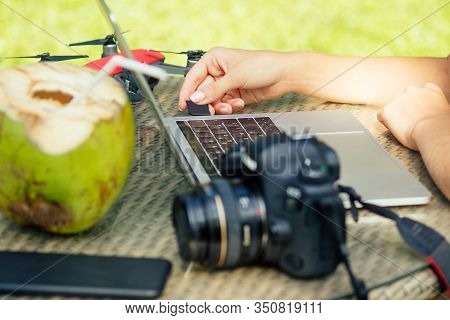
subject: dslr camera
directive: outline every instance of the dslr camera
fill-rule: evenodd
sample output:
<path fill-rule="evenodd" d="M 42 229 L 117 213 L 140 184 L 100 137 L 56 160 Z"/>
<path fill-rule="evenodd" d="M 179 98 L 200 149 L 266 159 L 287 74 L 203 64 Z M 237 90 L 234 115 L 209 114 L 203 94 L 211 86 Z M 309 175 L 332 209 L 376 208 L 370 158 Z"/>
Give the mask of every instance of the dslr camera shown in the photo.
<path fill-rule="evenodd" d="M 197 186 L 192 192 L 178 196 L 173 204 L 173 221 L 180 253 L 184 260 L 200 262 L 204 266 L 221 269 L 253 264 L 271 265 L 294 277 L 301 278 L 311 278 L 324 276 L 334 271 L 339 263 L 345 259 L 345 211 L 336 182 L 339 177 L 339 163 L 336 153 L 329 147 L 312 136 L 293 138 L 283 134 L 263 137 L 253 142 L 235 145 L 217 162 L 222 176 L 205 185 Z"/>

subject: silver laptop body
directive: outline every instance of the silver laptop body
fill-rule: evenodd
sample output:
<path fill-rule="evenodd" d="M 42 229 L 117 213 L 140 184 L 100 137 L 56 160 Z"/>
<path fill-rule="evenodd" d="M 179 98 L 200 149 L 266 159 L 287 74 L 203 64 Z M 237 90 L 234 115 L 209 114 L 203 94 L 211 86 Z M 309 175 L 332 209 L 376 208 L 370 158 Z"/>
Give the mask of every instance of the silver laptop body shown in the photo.
<path fill-rule="evenodd" d="M 428 203 L 430 199 L 430 192 L 395 159 L 388 154 L 362 124 L 348 111 L 335 110 L 337 111 L 313 111 L 257 114 L 204 117 L 170 117 L 165 119 L 167 128 L 178 143 L 178 150 L 189 165 L 192 173 L 198 183 L 203 184 L 208 183 L 216 173 L 211 171 L 211 165 L 205 170 L 205 155 L 201 162 L 198 155 L 199 149 L 198 145 L 202 145 L 202 141 L 197 141 L 196 153 L 187 138 L 180 128 L 180 122 L 184 131 L 191 121 L 227 119 L 243 119 L 265 117 L 271 119 L 280 130 L 290 135 L 302 134 L 306 128 L 319 139 L 331 146 L 337 153 L 340 160 L 341 174 L 340 183 L 354 187 L 363 197 L 366 201 L 383 206 L 419 205 Z M 202 146 L 210 163 L 214 162 Z"/>

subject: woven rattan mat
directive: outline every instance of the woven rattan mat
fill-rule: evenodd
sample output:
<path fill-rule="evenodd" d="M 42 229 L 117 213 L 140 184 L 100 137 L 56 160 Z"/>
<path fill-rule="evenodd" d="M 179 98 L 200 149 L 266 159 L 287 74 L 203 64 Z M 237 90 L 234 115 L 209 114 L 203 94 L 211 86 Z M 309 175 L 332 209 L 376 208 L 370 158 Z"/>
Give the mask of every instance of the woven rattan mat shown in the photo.
<path fill-rule="evenodd" d="M 0 216 L 0 250 L 24 250 L 31 251 L 141 257 L 160 257 L 170 260 L 174 266 L 162 298 L 167 299 L 318 299 L 339 298 L 351 293 L 348 278 L 342 266 L 333 274 L 318 280 L 302 280 L 294 279 L 274 269 L 266 267 L 245 267 L 227 271 L 210 271 L 197 266 L 186 274 L 187 266 L 178 255 L 174 231 L 171 222 L 170 209 L 174 196 L 190 188 L 163 139 L 150 110 L 145 104 L 135 108 L 137 127 L 137 142 L 135 163 L 121 198 L 103 220 L 88 232 L 73 236 L 55 236 L 31 228 L 18 226 L 7 218 Z M 374 287 L 370 294 L 371 299 L 419 299 L 436 297 L 439 286 L 435 275 L 401 240 L 393 223 L 366 214 L 358 224 L 350 223 L 348 227 L 348 238 L 351 261 L 357 275 L 364 279 L 369 287 Z M 395 208 L 399 214 L 409 216 L 424 222 L 435 228 L 448 237 L 450 233 L 450 204 L 439 192 L 431 180 L 418 153 L 403 148 L 376 119 L 376 109 L 371 107 L 328 103 L 292 94 L 273 101 L 246 107 L 245 112 L 271 112 L 339 109 L 350 110 L 376 137 L 383 147 L 413 173 L 433 194 L 432 202 L 426 206 Z M 166 115 L 175 115 L 181 79 L 173 78 L 158 85 L 155 91 Z"/>

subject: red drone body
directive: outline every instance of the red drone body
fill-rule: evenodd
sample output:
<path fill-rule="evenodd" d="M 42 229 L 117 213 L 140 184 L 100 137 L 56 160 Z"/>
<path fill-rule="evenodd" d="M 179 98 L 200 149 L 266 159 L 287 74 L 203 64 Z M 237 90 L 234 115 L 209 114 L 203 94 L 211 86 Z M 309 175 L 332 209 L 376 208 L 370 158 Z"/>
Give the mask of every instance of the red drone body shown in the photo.
<path fill-rule="evenodd" d="M 165 59 L 164 55 L 159 52 L 142 49 L 136 49 L 131 51 L 133 55 L 136 60 L 142 63 L 148 64 L 152 64 L 160 62 L 162 63 Z M 101 70 L 108 62 L 114 55 L 112 55 L 87 63 L 85 66 L 95 70 Z M 122 68 L 118 67 L 113 70 L 110 74 L 112 76 L 116 75 L 122 72 Z M 121 53 L 118 53 L 118 55 L 125 56 Z"/>

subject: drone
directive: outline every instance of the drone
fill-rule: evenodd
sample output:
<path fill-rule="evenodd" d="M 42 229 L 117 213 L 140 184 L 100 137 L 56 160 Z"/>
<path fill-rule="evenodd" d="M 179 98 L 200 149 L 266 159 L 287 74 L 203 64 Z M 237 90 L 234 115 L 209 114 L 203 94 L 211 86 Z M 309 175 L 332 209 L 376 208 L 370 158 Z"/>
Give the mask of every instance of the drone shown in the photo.
<path fill-rule="evenodd" d="M 170 74 L 185 76 L 196 62 L 206 53 L 201 50 L 193 50 L 177 52 L 169 51 L 163 51 L 140 49 L 135 49 L 131 51 L 135 59 L 139 62 L 159 67 L 163 69 Z M 104 38 L 69 44 L 70 47 L 83 46 L 101 45 L 103 50 L 100 59 L 88 63 L 84 66 L 98 71 L 102 69 L 114 55 L 124 55 L 123 53 L 119 53 L 117 40 L 114 34 L 110 34 Z M 109 74 L 123 85 L 129 95 L 130 101 L 134 104 L 142 101 L 143 97 L 139 91 L 139 87 L 135 78 L 131 71 L 118 67 Z M 187 56 L 187 61 L 186 66 L 181 66 L 164 63 L 165 57 L 163 54 L 182 54 Z M 147 82 L 152 89 L 156 86 L 159 80 L 151 77 L 146 77 Z"/>
<path fill-rule="evenodd" d="M 185 76 L 197 61 L 198 62 L 205 53 L 203 50 L 191 50 L 178 52 L 170 51 L 163 51 L 140 49 L 135 49 L 131 51 L 135 59 L 139 62 L 159 67 L 165 70 L 169 74 Z M 83 46 L 102 45 L 102 51 L 101 58 L 85 64 L 85 66 L 99 72 L 113 56 L 118 55 L 124 56 L 124 54 L 119 52 L 117 40 L 114 34 L 110 34 L 104 38 L 91 40 L 69 44 L 70 47 Z M 120 82 L 127 92 L 132 104 L 137 104 L 143 100 L 143 96 L 140 92 L 136 78 L 131 71 L 118 67 L 109 74 L 114 78 Z M 60 56 L 47 53 L 31 56 L 8 57 L 4 59 L 21 58 L 35 58 L 41 61 L 48 61 L 55 62 L 62 61 L 85 58 L 89 58 L 89 55 L 68 55 Z M 181 66 L 164 63 L 165 57 L 163 54 L 182 54 L 187 56 L 187 61 L 186 66 Z M 145 77 L 152 90 L 157 85 L 158 79 Z"/>

